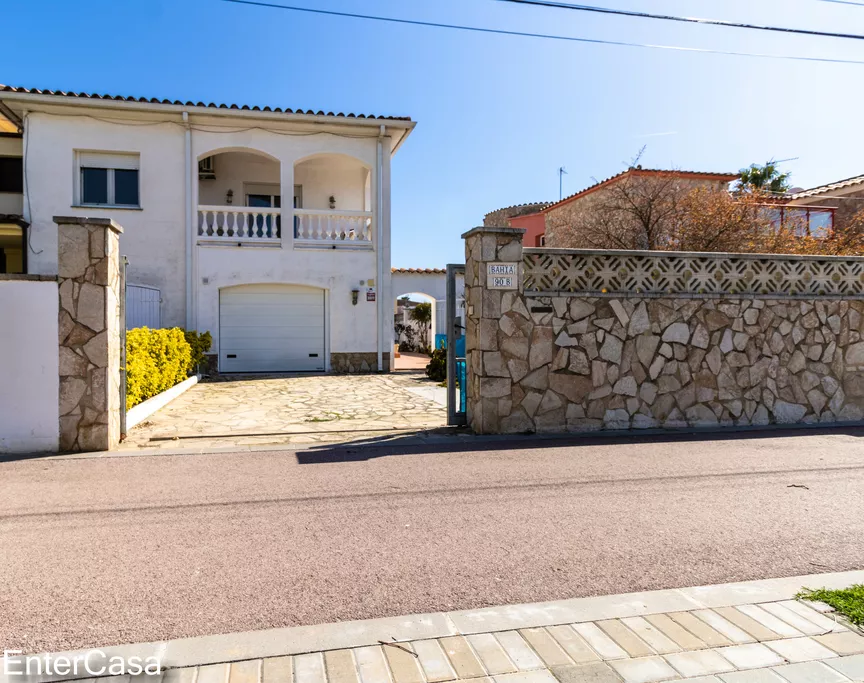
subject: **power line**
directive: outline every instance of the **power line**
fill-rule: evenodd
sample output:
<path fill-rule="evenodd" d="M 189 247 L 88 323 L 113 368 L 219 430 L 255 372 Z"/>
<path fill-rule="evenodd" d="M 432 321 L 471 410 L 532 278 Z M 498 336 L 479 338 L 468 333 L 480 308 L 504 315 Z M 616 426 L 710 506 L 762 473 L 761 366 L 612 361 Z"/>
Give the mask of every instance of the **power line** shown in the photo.
<path fill-rule="evenodd" d="M 859 7 L 864 7 L 864 3 L 852 1 L 853 0 L 819 0 L 825 2 L 829 2 L 838 4 L 849 5 Z"/>
<path fill-rule="evenodd" d="M 800 61 L 864 65 L 864 60 L 784 55 L 731 51 L 657 44 L 651 44 L 536 33 L 432 22 L 335 11 L 283 5 L 256 0 L 220 0 L 225 2 L 316 14 L 428 27 L 441 28 L 490 34 L 514 36 L 593 44 L 668 50 L 686 52 Z"/>
<path fill-rule="evenodd" d="M 723 20 L 658 14 L 585 5 L 564 3 L 551 0 L 497 0 L 503 2 L 525 5 L 623 16 L 639 18 L 671 21 L 745 29 L 806 35 L 813 36 L 860 40 L 864 40 L 864 35 L 816 31 L 814 30 L 751 24 L 727 21 Z"/>

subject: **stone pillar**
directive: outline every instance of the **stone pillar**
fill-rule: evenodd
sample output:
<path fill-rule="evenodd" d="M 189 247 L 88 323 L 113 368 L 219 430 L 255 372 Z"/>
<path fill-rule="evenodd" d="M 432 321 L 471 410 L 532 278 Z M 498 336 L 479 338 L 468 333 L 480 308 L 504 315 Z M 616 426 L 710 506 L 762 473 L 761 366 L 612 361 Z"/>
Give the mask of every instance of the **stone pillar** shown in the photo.
<path fill-rule="evenodd" d="M 500 416 L 510 415 L 511 389 L 511 375 L 503 364 L 499 346 L 499 323 L 502 313 L 502 304 L 519 296 L 522 291 L 522 237 L 524 229 L 501 227 L 477 227 L 463 234 L 466 252 L 465 287 L 466 316 L 467 414 L 468 424 L 476 434 L 498 433 Z M 515 264 L 515 272 L 496 282 L 489 272 L 489 264 Z"/>
<path fill-rule="evenodd" d="M 108 450 L 118 445 L 120 436 L 120 273 L 119 240 L 122 228 L 110 218 L 58 217 L 53 218 L 58 227 L 59 322 L 60 422 L 60 450 L 68 452 Z"/>

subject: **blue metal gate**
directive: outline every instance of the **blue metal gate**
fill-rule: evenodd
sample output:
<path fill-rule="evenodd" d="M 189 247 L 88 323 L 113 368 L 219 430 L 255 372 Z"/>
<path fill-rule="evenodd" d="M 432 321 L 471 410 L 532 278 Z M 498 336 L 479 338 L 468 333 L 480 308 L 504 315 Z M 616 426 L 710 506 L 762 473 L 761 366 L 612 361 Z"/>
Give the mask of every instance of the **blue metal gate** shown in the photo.
<path fill-rule="evenodd" d="M 457 305 L 456 278 L 458 274 L 464 277 L 465 265 L 448 264 L 446 271 L 447 363 L 447 387 L 448 425 L 467 425 L 466 401 L 467 391 L 467 367 L 465 355 L 465 337 L 463 333 L 462 321 L 457 318 Z"/>

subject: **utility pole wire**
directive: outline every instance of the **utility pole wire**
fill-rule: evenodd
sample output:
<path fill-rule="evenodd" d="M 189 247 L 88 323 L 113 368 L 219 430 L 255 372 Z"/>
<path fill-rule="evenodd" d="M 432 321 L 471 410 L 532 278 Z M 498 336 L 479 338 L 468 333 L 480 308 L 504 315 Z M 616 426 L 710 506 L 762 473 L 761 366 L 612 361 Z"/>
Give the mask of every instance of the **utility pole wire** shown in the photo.
<path fill-rule="evenodd" d="M 687 17 L 651 13 L 560 2 L 553 0 L 497 0 L 501 2 L 505 2 L 514 4 L 606 14 L 639 18 L 671 21 L 745 29 L 786 33 L 813 36 L 845 39 L 864 40 L 864 35 L 818 31 L 814 30 L 782 27 L 767 25 L 760 25 L 705 18 Z"/>
<path fill-rule="evenodd" d="M 772 54 L 768 53 L 753 53 L 677 46 L 658 44 L 648 44 L 548 34 L 526 32 L 404 19 L 309 8 L 284 5 L 256 0 L 220 0 L 229 3 L 270 8 L 323 15 L 344 17 L 385 22 L 502 35 L 536 38 L 571 42 L 667 50 L 697 53 L 814 62 L 864 65 L 864 60 Z"/>

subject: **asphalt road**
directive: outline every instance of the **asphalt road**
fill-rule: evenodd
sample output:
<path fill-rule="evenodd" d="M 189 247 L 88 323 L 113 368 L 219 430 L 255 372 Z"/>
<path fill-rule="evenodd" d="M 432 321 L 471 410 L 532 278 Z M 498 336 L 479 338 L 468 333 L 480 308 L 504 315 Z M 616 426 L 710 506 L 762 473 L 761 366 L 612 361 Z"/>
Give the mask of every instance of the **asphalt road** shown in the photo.
<path fill-rule="evenodd" d="M 799 433 L 756 438 L 561 443 L 512 440 L 485 445 L 491 450 L 410 453 L 410 449 L 326 453 L 316 456 L 288 451 L 232 454 L 0 461 L 0 647 L 34 652 L 439 610 L 862 568 L 864 560 L 864 430 L 830 434 Z"/>

